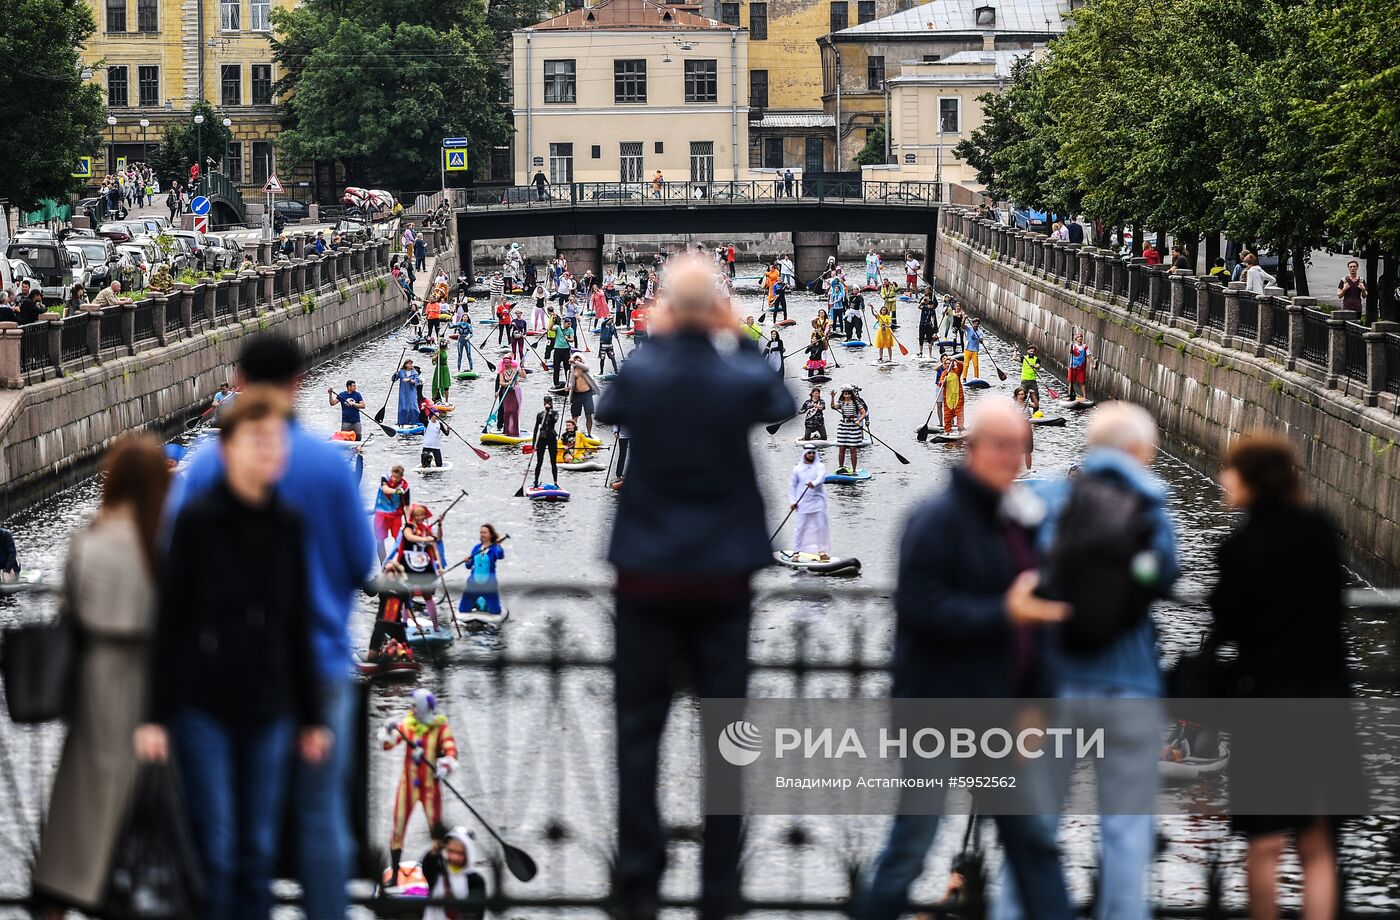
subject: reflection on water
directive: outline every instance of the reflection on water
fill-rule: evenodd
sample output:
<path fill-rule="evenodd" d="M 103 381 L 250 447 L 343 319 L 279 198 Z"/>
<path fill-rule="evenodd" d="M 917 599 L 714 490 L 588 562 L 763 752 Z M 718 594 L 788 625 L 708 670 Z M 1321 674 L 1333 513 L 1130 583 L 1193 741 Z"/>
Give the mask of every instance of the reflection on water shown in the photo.
<path fill-rule="evenodd" d="M 527 892 L 597 893 L 605 891 L 613 800 L 610 683 L 600 672 L 502 674 L 465 664 L 449 665 L 421 676 L 452 716 L 463 751 L 460 788 L 499 819 L 503 831 L 537 853 L 543 873 Z M 415 498 L 441 511 L 463 489 L 469 494 L 445 520 L 449 562 L 467 554 L 483 521 L 511 535 L 500 570 L 513 618 L 500 633 L 469 636 L 451 654 L 548 649 L 555 622 L 568 652 L 606 654 L 613 623 L 605 599 L 510 599 L 511 578 L 605 580 L 602 554 L 616 496 L 604 487 L 604 473 L 561 473 L 574 498 L 567 504 L 532 503 L 515 497 L 527 460 L 514 449 L 495 449 L 487 462 L 448 438 L 444 452 L 455 468 L 434 477 L 411 477 Z M 838 349 L 835 384 L 859 383 L 872 408 L 873 430 L 912 461 L 904 467 L 882 446 L 862 451 L 860 463 L 876 475 L 862 486 L 831 486 L 829 504 L 835 553 L 860 557 L 867 583 L 892 582 L 900 527 L 912 505 L 937 490 L 960 455 L 957 446 L 918 443 L 912 436 L 933 406 L 933 363 L 903 357 L 892 367 L 873 367 L 874 353 Z M 878 848 L 886 821 L 812 818 L 752 820 L 747 864 L 753 895 L 839 896 L 845 889 L 848 864 L 868 860 Z M 809 629 L 809 655 L 839 657 L 858 650 L 868 661 L 884 660 L 892 635 L 887 604 L 782 601 L 764 605 L 753 622 L 751 654 L 758 660 L 790 654 L 796 623 Z M 1163 821 L 1164 848 L 1153 872 L 1155 899 L 1173 905 L 1198 904 L 1204 898 L 1204 865 L 1218 853 L 1234 900 L 1242 889 L 1241 846 L 1217 819 L 1195 818 Z M 1199 595 L 1210 583 L 1213 550 L 1232 523 L 1211 480 L 1164 452 L 1154 467 L 1170 484 L 1185 572 L 1182 591 Z M 29 846 L 15 812 L 25 812 L 32 827 L 46 782 L 44 769 L 59 753 L 57 732 L 1 726 L 8 740 L 5 785 L 16 790 L 15 807 L 0 807 L 1 891 L 28 875 L 18 868 Z M 406 341 L 396 333 L 310 371 L 297 403 L 304 425 L 328 432 L 338 427 L 338 409 L 327 406 L 325 388 L 356 379 L 372 410 L 381 403 Z M 71 531 L 89 517 L 98 495 L 90 480 L 14 517 L 11 523 L 26 568 L 58 572 Z M 682 705 L 671 719 L 663 750 L 663 801 L 669 821 L 697 822 L 692 776 L 698 754 L 694 708 Z M 1351 829 L 1346 841 L 1354 904 L 1400 905 L 1385 849 L 1391 826 L 1371 819 Z M 787 475 L 797 460 L 800 422 L 794 420 L 772 437 L 758 430 L 753 445 L 773 527 L 784 516 Z M 887 693 L 884 675 L 806 675 L 759 672 L 752 683 L 756 695 Z M 1071 413 L 1066 427 L 1036 429 L 1035 476 L 1059 475 L 1082 454 L 1085 415 Z M 1171 658 L 1197 643 L 1208 615 L 1198 607 L 1164 603 L 1156 611 L 1164 650 Z M 392 463 L 418 466 L 418 444 L 380 435 L 365 447 L 364 505 Z M 485 377 L 453 386 L 454 425 L 473 441 L 490 409 L 491 381 Z M 1094 835 L 1092 819 L 1070 819 L 1063 831 L 1074 885 L 1082 897 L 1088 892 Z M 948 861 L 961 844 L 962 818 L 952 818 L 917 896 L 941 896 Z M 371 827 L 387 839 L 390 796 L 399 755 L 375 755 L 376 808 Z M 799 352 L 818 301 L 809 295 L 791 296 L 796 327 L 785 335 L 790 353 Z M 676 846 L 669 885 L 682 894 L 694 883 L 695 847 Z M 375 717 L 387 717 L 405 707 L 410 686 L 381 686 L 374 690 Z M 1386 625 L 1378 618 L 1358 624 L 1357 652 L 1369 659 L 1383 647 Z M 545 392 L 547 375 L 537 374 L 526 383 L 522 417 L 531 419 Z M 359 643 L 369 635 L 374 610 L 366 597 L 351 626 Z M 0 600 L 0 622 L 12 622 L 31 601 Z M 785 570 L 764 573 L 763 584 L 799 583 L 808 576 Z M 1006 370 L 1012 365 L 1011 346 L 993 338 L 990 356 Z M 915 308 L 905 303 L 901 341 L 915 342 Z M 741 291 L 741 313 L 759 313 L 759 297 Z M 800 359 L 792 355 L 787 370 L 797 389 Z M 957 535 L 950 534 L 946 552 L 959 553 Z M 1010 395 L 1010 382 L 989 391 Z M 996 384 L 990 360 L 983 371 Z"/>

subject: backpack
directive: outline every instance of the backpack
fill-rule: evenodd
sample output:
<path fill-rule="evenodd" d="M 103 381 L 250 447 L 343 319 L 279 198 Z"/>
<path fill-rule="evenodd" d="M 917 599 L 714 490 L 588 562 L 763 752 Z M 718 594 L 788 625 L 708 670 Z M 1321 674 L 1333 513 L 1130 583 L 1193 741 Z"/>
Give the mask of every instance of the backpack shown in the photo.
<path fill-rule="evenodd" d="M 1086 654 L 1098 651 L 1141 623 L 1158 593 L 1157 560 L 1151 546 L 1155 523 L 1144 498 L 1116 479 L 1086 475 L 1074 480 L 1067 503 L 1059 517 L 1055 539 L 1047 556 L 1040 595 L 1072 605 L 1072 614 L 1060 627 L 1061 644 L 1068 652 Z"/>

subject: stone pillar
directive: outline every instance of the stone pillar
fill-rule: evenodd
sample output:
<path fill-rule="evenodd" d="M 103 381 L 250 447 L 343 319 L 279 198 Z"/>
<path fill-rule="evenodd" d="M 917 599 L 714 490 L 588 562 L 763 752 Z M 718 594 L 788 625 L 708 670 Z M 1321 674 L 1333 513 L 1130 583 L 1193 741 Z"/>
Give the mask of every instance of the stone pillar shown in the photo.
<path fill-rule="evenodd" d="M 230 315 L 230 322 L 237 323 L 242 315 L 240 302 L 241 298 L 242 285 L 241 280 L 236 277 L 219 282 L 226 286 Z"/>
<path fill-rule="evenodd" d="M 1206 328 L 1209 318 L 1209 281 L 1204 278 L 1197 278 L 1195 282 L 1196 308 L 1196 318 L 1194 326 L 1194 330 L 1199 333 Z"/>
<path fill-rule="evenodd" d="M 17 322 L 0 322 L 0 387 L 14 389 L 23 388 L 24 382 L 21 361 L 21 342 L 23 334 Z"/>
<path fill-rule="evenodd" d="M 1287 308 L 1289 325 L 1288 334 L 1288 356 L 1286 364 L 1287 369 L 1294 370 L 1303 353 L 1304 347 L 1304 326 L 1303 313 L 1305 306 L 1316 301 L 1312 298 L 1294 298 L 1292 302 Z"/>
<path fill-rule="evenodd" d="M 1181 316 L 1185 299 L 1188 295 L 1188 279 L 1186 275 L 1173 272 L 1168 278 L 1169 283 L 1168 314 L 1169 322 L 1174 323 Z M 1194 296 L 1194 291 L 1192 287 L 1189 296 Z"/>
<path fill-rule="evenodd" d="M 135 319 L 136 303 L 122 304 L 120 308 L 121 330 L 122 343 L 128 355 L 135 355 Z"/>
<path fill-rule="evenodd" d="M 1094 290 L 1097 283 L 1096 263 L 1094 249 L 1079 245 L 1075 254 L 1077 260 L 1076 275 L 1078 290 L 1082 293 Z"/>
<path fill-rule="evenodd" d="M 1400 323 L 1385 321 L 1376 321 L 1364 335 L 1367 359 L 1367 382 L 1365 401 L 1368 406 L 1376 406 L 1380 392 L 1384 391 L 1387 373 L 1384 343 L 1386 334 L 1400 333 Z"/>
<path fill-rule="evenodd" d="M 1337 388 L 1345 374 L 1345 322 L 1355 320 L 1360 316 L 1356 311 L 1336 310 L 1327 318 L 1328 336 L 1328 348 L 1326 385 L 1330 388 Z"/>
<path fill-rule="evenodd" d="M 101 308 L 89 303 L 81 305 L 80 310 L 87 315 L 86 334 L 88 355 L 96 362 L 100 362 L 101 354 Z"/>
<path fill-rule="evenodd" d="M 46 313 L 44 317 L 48 322 L 48 349 L 52 366 L 59 369 L 60 377 L 62 374 L 62 330 L 65 319 L 60 315 L 55 313 L 51 314 Z"/>
<path fill-rule="evenodd" d="M 1012 259 L 1013 263 L 1019 266 L 1024 265 L 1025 247 L 1025 243 L 1024 234 L 1018 230 L 1015 232 L 1012 243 Z"/>
<path fill-rule="evenodd" d="M 265 265 L 257 271 L 262 292 L 262 302 L 265 309 L 269 311 L 276 308 L 276 292 L 275 288 L 277 273 L 276 269 Z"/>
<path fill-rule="evenodd" d="M 259 266 L 271 265 L 274 258 L 274 250 L 275 244 L 271 241 L 261 241 L 256 244 L 256 255 L 255 260 Z"/>
<path fill-rule="evenodd" d="M 319 292 L 325 282 L 325 267 L 323 258 L 312 253 L 306 257 L 307 289 L 312 292 Z"/>
<path fill-rule="evenodd" d="M 821 231 L 793 231 L 792 238 L 794 254 L 795 272 L 798 278 L 810 281 L 825 271 L 828 256 L 837 254 L 840 233 Z"/>
<path fill-rule="evenodd" d="M 1126 292 L 1129 284 L 1129 260 L 1116 255 L 1111 257 L 1111 298 L 1117 303 L 1120 291 Z"/>
<path fill-rule="evenodd" d="M 323 278 L 332 287 L 338 286 L 342 279 L 341 265 L 343 264 L 340 257 L 343 253 L 338 250 L 328 250 L 323 257 Z"/>
<path fill-rule="evenodd" d="M 178 301 L 175 309 L 179 310 L 182 327 L 186 336 L 192 335 L 194 322 L 193 299 L 193 293 L 190 285 L 181 283 L 176 285 Z"/>
<path fill-rule="evenodd" d="M 1095 290 L 1111 301 L 1114 266 L 1116 261 L 1106 249 L 1095 249 L 1093 257 L 1095 261 Z"/>
<path fill-rule="evenodd" d="M 1225 312 L 1222 342 L 1223 347 L 1230 348 L 1235 347 L 1234 338 L 1239 335 L 1240 321 L 1240 292 L 1247 286 L 1242 282 L 1232 282 L 1227 285 L 1224 296 L 1224 308 Z"/>
<path fill-rule="evenodd" d="M 1146 269 L 1147 273 L 1147 294 L 1146 311 L 1147 315 L 1153 315 L 1161 311 L 1168 300 L 1168 278 L 1158 266 L 1151 266 Z M 1179 283 L 1174 279 L 1170 279 L 1173 284 Z"/>
<path fill-rule="evenodd" d="M 215 328 L 218 322 L 216 316 L 216 296 L 214 284 L 203 282 L 195 286 L 196 297 L 200 304 L 200 314 L 204 318 L 205 328 L 210 329 Z"/>
<path fill-rule="evenodd" d="M 163 346 L 167 345 L 166 323 L 167 311 L 171 299 L 170 295 L 156 293 L 147 296 L 147 300 L 152 304 L 152 322 L 158 346 Z"/>
<path fill-rule="evenodd" d="M 241 289 L 240 301 L 244 310 L 249 317 L 256 316 L 258 309 L 258 294 L 257 273 L 253 271 L 244 271 L 238 275 L 238 284 Z"/>
<path fill-rule="evenodd" d="M 1274 304 L 1283 298 L 1285 292 L 1281 287 L 1266 287 L 1264 296 L 1258 298 L 1257 340 L 1254 352 L 1256 356 L 1263 356 L 1268 348 L 1273 335 L 1274 317 Z"/>

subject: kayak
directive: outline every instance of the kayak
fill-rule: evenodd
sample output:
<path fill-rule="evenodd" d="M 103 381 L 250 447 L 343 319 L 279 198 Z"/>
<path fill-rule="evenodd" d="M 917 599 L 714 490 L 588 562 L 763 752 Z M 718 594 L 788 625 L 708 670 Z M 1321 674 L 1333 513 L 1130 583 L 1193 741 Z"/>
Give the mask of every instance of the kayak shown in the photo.
<path fill-rule="evenodd" d="M 395 426 L 397 434 L 404 437 L 422 435 L 426 427 L 422 424 L 410 424 L 408 425 L 399 425 Z"/>
<path fill-rule="evenodd" d="M 590 459 L 582 461 L 569 463 L 557 463 L 558 468 L 565 471 L 584 472 L 602 471 L 607 468 L 604 464 L 594 459 Z"/>
<path fill-rule="evenodd" d="M 556 484 L 547 483 L 537 487 L 526 487 L 525 496 L 532 501 L 541 501 L 558 502 L 569 501 L 570 493 Z"/>
<path fill-rule="evenodd" d="M 857 558 L 829 556 L 826 560 L 812 553 L 791 553 L 783 551 L 775 551 L 773 555 L 776 561 L 784 565 L 816 574 L 827 575 L 853 576 L 860 574 L 861 562 Z"/>
<path fill-rule="evenodd" d="M 452 462 L 445 462 L 440 466 L 420 466 L 412 471 L 418 474 L 425 475 L 447 472 L 454 468 Z"/>
<path fill-rule="evenodd" d="M 833 378 L 828 374 L 821 373 L 809 375 L 802 379 L 806 382 L 816 384 L 824 384 L 830 382 Z"/>
<path fill-rule="evenodd" d="M 861 340 L 849 340 L 838 343 L 843 347 L 850 348 L 864 348 L 869 346 L 869 343 Z"/>
<path fill-rule="evenodd" d="M 976 390 L 987 389 L 991 387 L 991 383 L 984 379 L 978 378 L 969 378 L 964 381 L 965 387 L 972 390 Z"/>
<path fill-rule="evenodd" d="M 1065 425 L 1067 421 L 1066 417 L 1062 416 L 1051 417 L 1049 416 L 1030 417 L 1030 424 L 1038 426 L 1057 427 L 1061 427 Z"/>
<path fill-rule="evenodd" d="M 478 379 L 479 375 L 474 371 L 469 370 L 467 371 L 461 371 L 454 374 L 454 379 L 461 381 Z"/>
<path fill-rule="evenodd" d="M 798 446 L 818 448 L 833 447 L 840 446 L 836 440 L 823 440 L 805 439 L 800 437 L 794 440 Z M 872 441 L 867 435 L 858 447 L 864 448 L 872 446 Z"/>
<path fill-rule="evenodd" d="M 932 443 L 961 443 L 966 437 L 966 431 L 954 434 L 941 433 L 929 438 Z"/>
<path fill-rule="evenodd" d="M 836 472 L 828 474 L 825 478 L 825 483 L 840 484 L 852 484 L 862 482 L 871 479 L 873 474 L 868 469 L 860 468 L 853 473 L 847 472 Z"/>
<path fill-rule="evenodd" d="M 484 444 L 515 445 L 531 441 L 531 433 L 522 429 L 518 436 L 509 436 L 499 432 L 484 432 L 479 435 L 480 442 Z"/>
<path fill-rule="evenodd" d="M 1095 405 L 1095 401 L 1090 399 L 1076 399 L 1071 401 L 1065 400 L 1066 408 L 1076 411 L 1081 411 L 1089 408 Z"/>
<path fill-rule="evenodd" d="M 355 666 L 358 674 L 370 679 L 408 679 L 417 675 L 421 670 L 421 664 L 415 660 L 395 660 L 384 662 L 376 660 L 368 660 L 357 653 L 355 657 Z"/>
<path fill-rule="evenodd" d="M 497 628 L 507 620 L 510 614 L 508 608 L 504 608 L 498 613 L 492 613 L 482 610 L 474 610 L 464 613 L 457 613 L 457 620 L 464 629 Z"/>
<path fill-rule="evenodd" d="M 420 652 L 426 649 L 441 647 L 451 644 L 455 639 L 455 635 L 450 626 L 446 624 L 440 624 L 435 630 L 429 622 L 421 631 L 416 623 L 410 622 L 405 627 L 407 643 L 415 652 Z"/>

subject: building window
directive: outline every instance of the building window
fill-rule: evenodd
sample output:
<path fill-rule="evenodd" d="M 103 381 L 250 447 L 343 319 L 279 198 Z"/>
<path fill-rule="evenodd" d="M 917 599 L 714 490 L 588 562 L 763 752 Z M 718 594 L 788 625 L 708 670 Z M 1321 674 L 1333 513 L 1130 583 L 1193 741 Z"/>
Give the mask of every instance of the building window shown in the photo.
<path fill-rule="evenodd" d="M 873 91 L 883 90 L 885 77 L 885 60 L 883 55 L 872 55 L 867 58 L 867 88 Z"/>
<path fill-rule="evenodd" d="M 620 181 L 624 183 L 641 183 L 644 179 L 643 148 L 643 142 L 637 141 L 633 142 L 620 142 Z"/>
<path fill-rule="evenodd" d="M 645 103 L 647 95 L 646 72 L 646 61 L 642 59 L 614 60 L 615 94 L 615 103 Z"/>
<path fill-rule="evenodd" d="M 157 66 L 149 65 L 138 66 L 138 104 L 142 107 L 157 107 L 159 103 L 159 70 Z"/>
<path fill-rule="evenodd" d="M 127 0 L 106 0 L 106 32 L 125 32 L 127 28 Z"/>
<path fill-rule="evenodd" d="M 236 184 L 243 184 L 243 145 L 241 141 L 230 141 L 225 157 L 224 166 L 224 173 Z"/>
<path fill-rule="evenodd" d="M 996 25 L 996 11 L 995 7 L 989 6 L 981 6 L 976 8 L 975 13 L 975 17 L 976 25 L 980 28 L 988 28 Z"/>
<path fill-rule="evenodd" d="M 750 70 L 750 84 L 749 103 L 751 108 L 766 108 L 768 104 L 768 70 Z"/>
<path fill-rule="evenodd" d="M 925 54 L 921 57 L 922 62 L 936 62 L 941 59 L 941 55 L 937 54 Z"/>
<path fill-rule="evenodd" d="M 128 68 L 124 66 L 107 66 L 108 107 L 125 107 L 129 105 L 128 88 Z"/>
<path fill-rule="evenodd" d="M 713 103 L 717 101 L 717 60 L 688 60 L 684 62 L 685 98 L 686 103 Z"/>
<path fill-rule="evenodd" d="M 591 145 L 591 159 L 601 159 L 601 145 Z"/>
<path fill-rule="evenodd" d="M 751 41 L 767 40 L 768 36 L 768 11 L 766 2 L 752 2 L 749 7 L 750 33 L 749 37 Z"/>
<path fill-rule="evenodd" d="M 857 7 L 857 16 L 858 24 L 869 22 L 876 18 L 876 5 L 875 0 L 858 0 Z"/>
<path fill-rule="evenodd" d="M 259 186 L 265 185 L 269 177 L 275 173 L 275 164 L 273 146 L 270 141 L 253 141 L 251 145 L 252 149 L 252 183 Z"/>
<path fill-rule="evenodd" d="M 240 8 L 241 0 L 220 0 L 220 22 L 222 31 L 238 31 L 240 27 Z"/>
<path fill-rule="evenodd" d="M 849 24 L 849 18 L 848 3 L 844 0 L 839 0 L 830 4 L 830 31 L 835 32 L 843 30 L 847 28 Z"/>
<path fill-rule="evenodd" d="M 270 9 L 271 5 L 270 0 L 250 0 L 250 28 L 254 31 L 270 31 Z"/>
<path fill-rule="evenodd" d="M 960 99 L 956 97 L 939 99 L 939 125 L 941 133 L 955 134 L 960 132 Z"/>
<path fill-rule="evenodd" d="M 221 104 L 225 106 L 238 106 L 242 104 L 241 78 L 241 65 L 236 64 L 226 65 L 220 66 Z"/>
<path fill-rule="evenodd" d="M 763 139 L 763 158 L 762 167 L 767 168 L 782 168 L 784 164 L 784 142 L 782 137 L 768 137 Z"/>
<path fill-rule="evenodd" d="M 736 27 L 740 26 L 740 4 L 736 2 L 718 2 L 719 21 L 724 24 Z"/>
<path fill-rule="evenodd" d="M 158 0 L 137 0 L 138 32 L 151 33 L 158 31 Z"/>
<path fill-rule="evenodd" d="M 551 143 L 549 147 L 549 179 L 552 184 L 568 184 L 573 182 L 573 143 Z"/>
<path fill-rule="evenodd" d="M 896 12 L 903 12 L 913 8 L 914 4 L 914 0 L 896 0 Z"/>
<path fill-rule="evenodd" d="M 545 60 L 544 65 L 544 103 L 576 103 L 576 60 Z"/>
<path fill-rule="evenodd" d="M 250 69 L 251 93 L 251 105 L 271 105 L 273 100 L 272 64 L 251 64 Z"/>
<path fill-rule="evenodd" d="M 690 182 L 710 182 L 714 180 L 714 141 L 691 141 L 690 146 Z"/>

